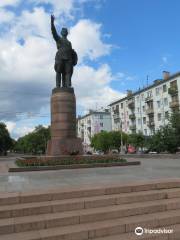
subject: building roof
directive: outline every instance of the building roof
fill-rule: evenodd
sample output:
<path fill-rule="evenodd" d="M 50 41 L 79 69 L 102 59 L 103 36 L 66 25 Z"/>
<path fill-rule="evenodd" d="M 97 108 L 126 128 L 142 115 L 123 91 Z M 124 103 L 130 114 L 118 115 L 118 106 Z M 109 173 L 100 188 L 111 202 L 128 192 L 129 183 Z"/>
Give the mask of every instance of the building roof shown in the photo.
<path fill-rule="evenodd" d="M 110 115 L 110 112 L 104 111 L 92 111 L 87 114 L 83 116 L 78 117 L 79 120 L 83 119 L 91 115 L 97 114 Z"/>
<path fill-rule="evenodd" d="M 133 93 L 132 94 L 132 95 L 124 97 L 124 98 L 119 99 L 115 101 L 108 105 L 111 106 L 120 102 L 122 102 L 127 99 L 129 99 L 135 96 L 136 95 L 137 95 L 152 88 L 160 85 L 167 82 L 172 79 L 176 77 L 180 76 L 180 72 L 177 72 L 177 73 L 170 75 L 170 77 L 169 78 L 164 80 L 165 79 L 158 79 L 154 80 L 154 83 L 150 85 L 149 86 L 139 90 Z"/>

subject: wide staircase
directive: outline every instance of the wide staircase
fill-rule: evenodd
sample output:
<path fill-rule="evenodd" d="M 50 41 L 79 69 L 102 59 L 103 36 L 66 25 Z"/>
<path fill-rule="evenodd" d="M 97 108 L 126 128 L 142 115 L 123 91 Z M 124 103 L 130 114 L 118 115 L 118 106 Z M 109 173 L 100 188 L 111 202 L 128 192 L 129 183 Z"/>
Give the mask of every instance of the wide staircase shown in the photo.
<path fill-rule="evenodd" d="M 164 181 L 121 185 L 117 186 L 112 186 L 89 188 L 82 189 L 42 191 L 22 193 L 0 193 L 0 240 L 84 240 L 88 239 L 101 240 L 130 240 L 143 239 L 149 240 L 154 239 L 169 240 L 173 239 L 180 240 L 180 180 Z M 145 233 L 139 237 L 134 232 L 136 227 L 140 227 L 148 229 L 173 229 L 173 233 L 169 234 L 149 234 Z"/>

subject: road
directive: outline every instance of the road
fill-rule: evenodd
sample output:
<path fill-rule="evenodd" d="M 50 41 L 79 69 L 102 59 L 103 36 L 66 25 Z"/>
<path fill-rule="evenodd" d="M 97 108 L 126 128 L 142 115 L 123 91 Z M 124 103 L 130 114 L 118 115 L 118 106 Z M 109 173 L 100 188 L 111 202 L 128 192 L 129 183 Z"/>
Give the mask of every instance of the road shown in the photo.
<path fill-rule="evenodd" d="M 35 172 L 13 173 L 8 173 L 7 163 L 14 161 L 15 158 L 13 156 L 8 158 L 4 158 L 0 157 L 0 192 L 28 191 L 30 190 L 37 189 L 57 188 L 66 187 L 102 184 L 102 185 L 111 184 L 115 184 L 125 182 L 129 182 L 154 179 L 173 178 L 180 178 L 180 158 L 178 159 L 165 158 L 163 159 L 155 158 L 151 159 L 147 158 L 137 159 L 141 161 L 141 165 L 139 166 L 116 167 L 102 168 L 80 169 L 65 170 L 51 171 Z"/>

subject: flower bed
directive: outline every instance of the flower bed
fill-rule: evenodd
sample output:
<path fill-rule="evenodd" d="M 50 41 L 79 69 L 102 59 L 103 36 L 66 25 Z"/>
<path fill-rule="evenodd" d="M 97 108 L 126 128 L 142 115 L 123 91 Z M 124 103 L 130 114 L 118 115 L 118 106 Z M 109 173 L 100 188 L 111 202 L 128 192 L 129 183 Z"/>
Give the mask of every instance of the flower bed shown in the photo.
<path fill-rule="evenodd" d="M 118 156 L 63 156 L 65 157 L 57 158 L 59 157 L 51 158 L 46 157 L 42 158 L 33 158 L 21 159 L 17 159 L 15 163 L 19 167 L 45 166 L 50 166 L 69 165 L 90 164 L 105 163 L 125 163 L 128 161 L 125 159 L 121 158 Z"/>

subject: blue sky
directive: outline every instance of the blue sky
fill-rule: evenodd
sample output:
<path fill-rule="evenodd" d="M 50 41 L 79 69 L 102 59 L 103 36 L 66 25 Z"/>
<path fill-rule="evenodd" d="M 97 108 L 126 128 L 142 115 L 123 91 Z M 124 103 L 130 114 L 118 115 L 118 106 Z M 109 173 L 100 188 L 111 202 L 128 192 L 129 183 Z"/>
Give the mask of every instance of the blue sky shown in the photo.
<path fill-rule="evenodd" d="M 126 82 L 125 86 L 115 82 L 112 83 L 112 87 L 119 89 L 120 91 L 129 88 L 135 89 L 140 86 L 146 83 L 146 76 L 149 75 L 149 80 L 151 83 L 154 79 L 162 77 L 161 72 L 164 70 L 168 70 L 171 72 L 179 71 L 180 37 L 179 25 L 180 21 L 179 8 L 180 10 L 180 1 L 176 0 L 171 1 L 167 0 L 153 0 L 149 1 L 143 0 L 120 0 L 116 1 L 106 1 L 104 5 L 98 11 L 89 11 L 86 8 L 86 13 L 91 12 L 90 18 L 103 24 L 103 31 L 112 35 L 107 41 L 120 47 L 119 49 L 114 49 L 111 55 L 105 58 L 110 65 L 114 72 L 122 71 L 136 78 L 132 81 Z"/>
<path fill-rule="evenodd" d="M 180 17 L 179 13 L 180 1 L 176 0 L 87 0 L 29 0 L 25 1 L 19 0 L 1 0 L 0 5 L 0 92 L 0 121 L 5 121 L 13 137 L 19 137 L 30 131 L 38 124 L 48 125 L 50 121 L 49 102 L 51 90 L 55 85 L 55 75 L 53 67 L 56 50 L 50 31 L 50 13 L 54 13 L 56 17 L 56 25 L 59 30 L 63 26 L 67 26 L 70 32 L 69 38 L 79 55 L 79 63 L 75 70 L 73 78 L 73 84 L 76 93 L 78 114 L 82 114 L 93 108 L 105 106 L 112 101 L 123 96 L 127 89 L 137 90 L 147 84 L 147 74 L 149 78 L 149 85 L 154 80 L 162 77 L 162 71 L 166 70 L 172 73 L 179 71 L 179 55 L 180 33 L 179 29 Z"/>

